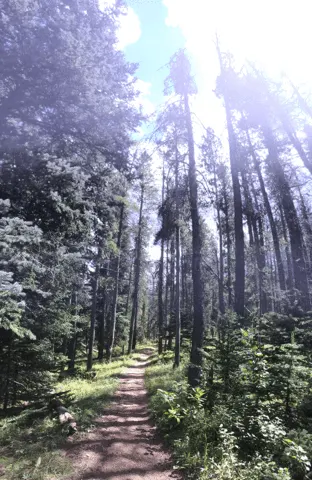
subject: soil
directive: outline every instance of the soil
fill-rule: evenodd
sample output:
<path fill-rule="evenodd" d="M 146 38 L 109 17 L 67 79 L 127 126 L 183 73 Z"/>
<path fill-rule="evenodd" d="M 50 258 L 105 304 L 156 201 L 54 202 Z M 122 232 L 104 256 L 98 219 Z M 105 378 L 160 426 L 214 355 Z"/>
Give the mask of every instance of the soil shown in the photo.
<path fill-rule="evenodd" d="M 144 386 L 144 373 L 151 351 L 144 351 L 140 359 L 121 376 L 119 388 L 113 399 L 101 417 L 97 418 L 95 423 L 96 427 L 89 433 L 83 436 L 74 436 L 66 452 L 66 456 L 70 459 L 74 466 L 75 473 L 66 479 L 69 480 L 167 480 L 183 480 L 179 472 L 173 470 L 172 460 L 156 431 L 149 414 L 147 392 Z"/>

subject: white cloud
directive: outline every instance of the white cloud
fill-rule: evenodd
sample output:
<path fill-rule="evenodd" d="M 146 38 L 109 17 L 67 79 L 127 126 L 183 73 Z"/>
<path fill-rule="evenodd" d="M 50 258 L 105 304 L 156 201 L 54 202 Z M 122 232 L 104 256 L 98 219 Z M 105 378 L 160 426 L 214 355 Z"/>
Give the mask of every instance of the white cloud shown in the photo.
<path fill-rule="evenodd" d="M 119 31 L 118 30 L 119 48 L 124 49 L 128 45 L 136 43 L 139 39 L 141 35 L 141 31 L 140 20 L 138 16 L 135 12 L 131 7 L 127 7 L 127 14 L 120 16 L 119 20 L 120 24 Z"/>
<path fill-rule="evenodd" d="M 117 33 L 118 41 L 118 48 L 122 50 L 128 45 L 136 43 L 139 39 L 141 35 L 141 31 L 140 20 L 136 12 L 129 6 L 124 8 L 124 14 L 120 15 L 119 20 L 119 28 Z M 99 0 L 99 8 L 103 11 L 107 8 L 111 7 L 115 4 L 115 0 Z"/>

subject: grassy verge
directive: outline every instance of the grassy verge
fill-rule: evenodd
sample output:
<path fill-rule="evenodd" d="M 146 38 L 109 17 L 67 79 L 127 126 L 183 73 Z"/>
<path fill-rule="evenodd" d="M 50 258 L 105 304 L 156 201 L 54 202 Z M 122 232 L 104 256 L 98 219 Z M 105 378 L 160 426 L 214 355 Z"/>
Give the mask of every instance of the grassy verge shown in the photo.
<path fill-rule="evenodd" d="M 31 413 L 23 414 L 18 417 L 0 420 L 0 476 L 4 471 L 3 480 L 40 480 L 57 479 L 71 471 L 71 466 L 69 462 L 62 454 L 62 447 L 66 438 L 66 429 L 60 425 L 57 418 L 50 416 L 40 417 Z M 118 377 L 125 367 L 129 366 L 139 354 L 135 353 L 130 357 L 123 357 L 114 361 L 110 364 L 94 364 L 94 370 L 97 376 L 92 380 L 81 378 L 68 378 L 56 385 L 56 391 L 70 390 L 74 400 L 69 409 L 76 419 L 79 432 L 87 431 L 93 428 L 93 422 L 95 418 L 109 401 L 117 389 L 119 381 Z M 86 368 L 82 366 L 79 373 L 83 374 Z"/>
<path fill-rule="evenodd" d="M 155 354 L 150 359 L 150 364 L 147 368 L 145 374 L 145 383 L 149 396 L 149 406 L 156 424 L 160 430 L 166 442 L 171 448 L 174 458 L 179 466 L 183 466 L 183 460 L 179 462 L 179 451 L 175 448 L 181 434 L 181 430 L 176 431 L 168 427 L 168 423 L 164 421 L 166 414 L 167 404 L 160 400 L 159 390 L 169 392 L 186 385 L 186 374 L 187 356 L 182 355 L 181 364 L 178 368 L 173 369 L 174 356 L 173 352 L 167 352 L 161 355 Z"/>
<path fill-rule="evenodd" d="M 166 390 L 170 390 L 174 382 L 181 382 L 185 380 L 186 363 L 186 359 L 182 358 L 181 367 L 173 369 L 173 352 L 169 352 L 159 356 L 156 352 L 150 359 L 150 364 L 147 368 L 145 374 L 145 384 L 150 396 L 151 405 L 153 406 L 154 397 L 158 389 Z"/>

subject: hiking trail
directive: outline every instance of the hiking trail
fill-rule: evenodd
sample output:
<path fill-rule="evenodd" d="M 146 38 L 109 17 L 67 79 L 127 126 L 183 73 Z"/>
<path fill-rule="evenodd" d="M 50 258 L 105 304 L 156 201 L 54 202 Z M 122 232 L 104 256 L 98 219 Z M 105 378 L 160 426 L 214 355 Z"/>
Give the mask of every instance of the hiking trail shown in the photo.
<path fill-rule="evenodd" d="M 74 467 L 74 473 L 67 477 L 66 480 L 181 480 L 181 474 L 173 470 L 173 465 L 170 455 L 164 447 L 150 418 L 147 392 L 144 385 L 144 373 L 152 350 L 145 350 L 136 364 L 128 368 L 120 377 L 119 387 L 112 401 L 104 410 L 103 415 L 94 420 L 96 427 L 90 432 L 77 438 L 73 437 L 71 443 L 67 446 L 66 457 L 70 459 Z"/>

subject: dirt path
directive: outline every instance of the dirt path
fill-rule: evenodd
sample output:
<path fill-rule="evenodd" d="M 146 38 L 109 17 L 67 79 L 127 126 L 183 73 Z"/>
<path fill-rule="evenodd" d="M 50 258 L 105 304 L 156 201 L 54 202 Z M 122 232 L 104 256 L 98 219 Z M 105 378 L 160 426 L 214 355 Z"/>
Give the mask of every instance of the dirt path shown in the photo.
<path fill-rule="evenodd" d="M 165 450 L 150 419 L 147 403 L 147 394 L 144 384 L 144 373 L 148 358 L 148 354 L 142 354 L 141 359 L 132 367 L 128 368 L 122 376 L 119 388 L 112 403 L 108 406 L 103 415 L 96 420 L 96 428 L 90 433 L 80 439 L 73 441 L 66 454 L 73 462 L 76 474 L 70 476 L 67 480 L 137 480 L 141 479 L 150 480 L 166 480 L 181 479 L 180 475 L 172 470 L 172 463 L 169 455 Z"/>

